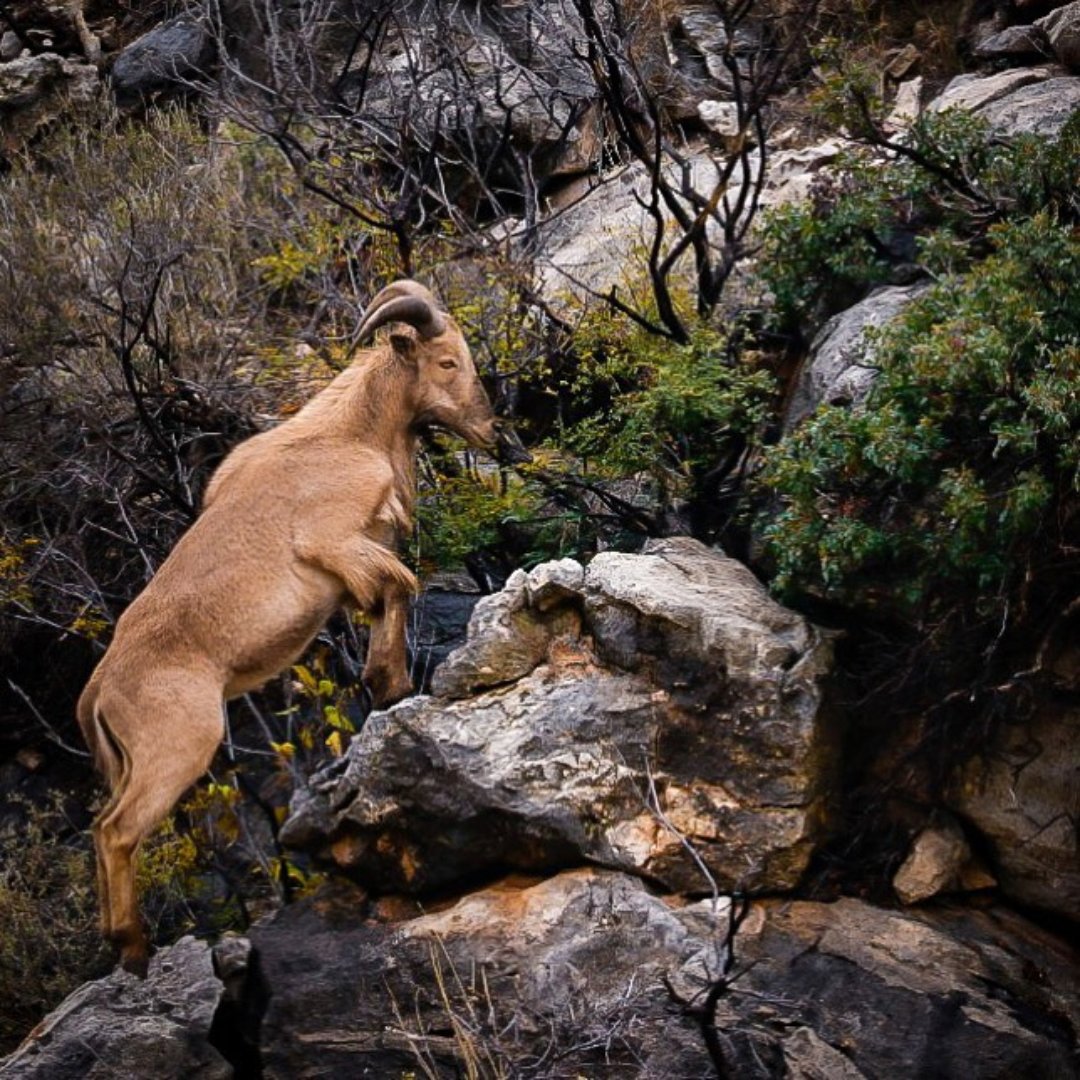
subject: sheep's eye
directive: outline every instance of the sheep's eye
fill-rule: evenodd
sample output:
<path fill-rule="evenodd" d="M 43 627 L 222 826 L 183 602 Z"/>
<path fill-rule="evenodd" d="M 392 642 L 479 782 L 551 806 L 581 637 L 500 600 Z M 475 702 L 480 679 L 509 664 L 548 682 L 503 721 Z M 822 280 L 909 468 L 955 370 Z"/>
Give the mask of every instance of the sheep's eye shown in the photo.
<path fill-rule="evenodd" d="M 455 368 L 457 365 L 455 361 L 447 359 L 439 362 L 439 366 L 444 369 L 449 370 Z"/>

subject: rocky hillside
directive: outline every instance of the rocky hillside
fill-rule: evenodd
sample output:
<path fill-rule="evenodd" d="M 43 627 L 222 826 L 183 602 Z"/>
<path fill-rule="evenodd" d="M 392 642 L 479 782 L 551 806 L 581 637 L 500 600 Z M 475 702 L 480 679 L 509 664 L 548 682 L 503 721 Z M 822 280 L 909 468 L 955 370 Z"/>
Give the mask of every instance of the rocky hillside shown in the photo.
<path fill-rule="evenodd" d="M 433 692 L 372 716 L 346 753 L 296 796 L 282 839 L 335 868 L 327 888 L 213 947 L 190 938 L 158 953 L 146 982 L 120 972 L 79 989 L 3 1066 L 3 1076 L 192 1075 L 505 1075 L 774 1076 L 1071 1075 L 1080 992 L 1068 947 L 1010 909 L 955 825 L 921 833 L 893 883 L 904 906 L 879 907 L 851 897 L 828 903 L 789 899 L 830 827 L 843 722 L 826 701 L 831 645 L 819 631 L 772 601 L 743 566 L 688 539 L 655 542 L 641 555 L 599 554 L 586 570 L 571 560 L 541 565 L 477 605 L 467 640 L 438 671 Z"/>
<path fill-rule="evenodd" d="M 1080 209 L 1080 3 L 894 4 L 766 3 L 293 4 L 273 18 L 257 3 L 118 5 L 0 4 L 0 586 L 4 732 L 0 745 L 0 1033 L 12 1048 L 0 1076 L 959 1077 L 1076 1076 L 1080 997 L 1073 938 L 1080 915 L 1077 586 Z M 230 738 L 211 774 L 147 848 L 141 886 L 158 947 L 146 981 L 116 970 L 95 945 L 86 832 L 94 795 L 69 714 L 84 678 L 120 613 L 192 517 L 209 474 L 232 444 L 294 410 L 348 355 L 357 312 L 382 281 L 407 273 L 431 282 L 463 322 L 498 402 L 536 458 L 515 472 L 429 438 L 421 460 L 420 522 L 408 556 L 427 581 L 409 628 L 416 696 L 371 713 L 358 686 L 366 628 L 340 618 L 286 678 L 230 708 Z"/>

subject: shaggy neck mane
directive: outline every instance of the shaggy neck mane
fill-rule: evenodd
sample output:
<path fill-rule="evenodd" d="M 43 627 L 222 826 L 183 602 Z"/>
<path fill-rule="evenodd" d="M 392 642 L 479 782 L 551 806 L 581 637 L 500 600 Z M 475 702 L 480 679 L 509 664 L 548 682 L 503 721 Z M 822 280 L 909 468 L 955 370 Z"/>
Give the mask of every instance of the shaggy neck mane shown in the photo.
<path fill-rule="evenodd" d="M 411 440 L 411 416 L 403 416 L 406 405 L 406 382 L 413 375 L 406 366 L 400 363 L 388 351 L 378 350 L 364 363 L 355 363 L 340 374 L 289 421 L 290 433 L 305 439 L 329 428 L 339 431 L 346 430 L 385 445 L 399 441 L 402 432 L 408 431 Z"/>

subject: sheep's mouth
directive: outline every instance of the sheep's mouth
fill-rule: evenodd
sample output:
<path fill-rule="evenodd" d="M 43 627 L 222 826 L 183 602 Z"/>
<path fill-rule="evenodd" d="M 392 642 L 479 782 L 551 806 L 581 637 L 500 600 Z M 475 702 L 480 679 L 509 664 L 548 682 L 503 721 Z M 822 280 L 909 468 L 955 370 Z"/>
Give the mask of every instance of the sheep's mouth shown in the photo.
<path fill-rule="evenodd" d="M 490 453 L 501 466 L 512 466 L 531 463 L 534 459 L 513 429 L 496 420 L 493 436 L 473 429 L 467 431 L 453 428 L 436 420 L 428 420 L 418 425 L 418 433 L 426 440 L 437 441 L 436 436 L 440 434 L 447 434 L 464 439 L 472 446 Z"/>
<path fill-rule="evenodd" d="M 497 431 L 493 454 L 499 464 L 509 466 L 532 463 L 533 455 L 526 448 L 513 428 L 500 426 Z"/>
<path fill-rule="evenodd" d="M 493 451 L 496 445 L 496 438 L 480 434 L 476 431 L 471 429 L 467 430 L 454 427 L 440 421 L 431 419 L 423 421 L 417 425 L 417 430 L 423 439 L 437 441 L 437 435 L 447 435 L 463 439 L 471 445 L 478 448 Z"/>

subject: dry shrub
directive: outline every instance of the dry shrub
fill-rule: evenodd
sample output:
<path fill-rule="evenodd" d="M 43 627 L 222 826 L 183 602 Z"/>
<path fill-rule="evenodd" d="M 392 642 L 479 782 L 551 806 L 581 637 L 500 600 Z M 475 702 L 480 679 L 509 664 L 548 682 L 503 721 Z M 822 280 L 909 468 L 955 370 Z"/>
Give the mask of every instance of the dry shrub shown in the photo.
<path fill-rule="evenodd" d="M 311 322 L 311 290 L 281 282 L 274 260 L 328 221 L 326 207 L 298 193 L 276 151 L 252 136 L 208 135 L 182 112 L 155 113 L 135 125 L 105 111 L 53 136 L 0 182 L 0 518 L 4 523 L 0 543 L 23 554 L 20 603 L 9 607 L 8 637 L 26 620 L 88 638 L 106 630 L 195 514 L 206 478 L 228 449 L 277 413 L 280 403 L 309 396 L 311 380 L 329 371 L 312 350 L 299 357 L 292 343 L 299 328 Z M 355 291 L 341 286 L 338 248 L 309 257 L 305 273 L 329 299 L 322 306 L 321 340 L 343 331 L 353 312 Z"/>
<path fill-rule="evenodd" d="M 92 857 L 84 836 L 67 824 L 58 800 L 49 808 L 26 806 L 24 825 L 0 831 L 0 1054 L 11 1050 L 43 1016 L 85 980 L 107 973 L 112 961 L 99 936 Z"/>

